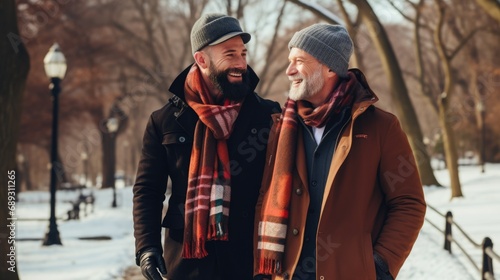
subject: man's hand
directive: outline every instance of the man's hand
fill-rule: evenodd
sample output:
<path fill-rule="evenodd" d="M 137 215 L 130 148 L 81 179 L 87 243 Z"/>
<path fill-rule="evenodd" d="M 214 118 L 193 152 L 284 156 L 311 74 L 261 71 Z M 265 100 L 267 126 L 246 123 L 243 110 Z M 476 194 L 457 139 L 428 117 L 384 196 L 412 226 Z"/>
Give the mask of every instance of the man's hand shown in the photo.
<path fill-rule="evenodd" d="M 148 248 L 141 252 L 136 261 L 140 267 L 143 275 L 146 279 L 151 280 L 164 280 L 160 275 L 166 276 L 167 272 L 164 260 L 162 256 L 162 251 L 157 248 Z"/>

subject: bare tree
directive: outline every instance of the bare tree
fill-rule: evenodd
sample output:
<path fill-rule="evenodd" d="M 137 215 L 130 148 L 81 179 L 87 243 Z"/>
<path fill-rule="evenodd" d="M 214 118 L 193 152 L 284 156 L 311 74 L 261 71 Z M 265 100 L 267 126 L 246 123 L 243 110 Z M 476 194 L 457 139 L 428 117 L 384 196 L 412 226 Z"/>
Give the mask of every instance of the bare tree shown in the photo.
<path fill-rule="evenodd" d="M 12 198 L 15 198 L 16 189 L 16 157 L 15 152 L 18 139 L 19 125 L 23 92 L 27 75 L 29 71 L 29 57 L 24 45 L 20 39 L 17 21 L 17 16 L 15 0 L 7 0 L 0 3 L 0 42 L 0 56 L 2 60 L 0 67 L 0 108 L 0 122 L 2 123 L 0 131 L 0 153 L 2 156 L 0 163 L 0 173 L 8 187 L 0 192 L 0 204 L 2 208 L 0 212 L 0 220 L 9 222 L 10 218 L 16 218 L 14 210 L 7 208 L 13 203 Z M 16 259 L 16 252 L 15 233 L 12 237 L 12 231 L 15 231 L 15 224 L 14 228 L 7 226 L 0 227 L 0 259 L 2 263 L 0 270 L 0 279 L 18 279 Z"/>
<path fill-rule="evenodd" d="M 435 4 L 438 16 L 437 24 L 434 31 L 434 38 L 438 53 L 445 77 L 442 92 L 438 99 L 439 121 L 443 134 L 443 141 L 445 152 L 446 160 L 450 176 L 450 184 L 452 192 L 450 197 L 459 197 L 463 196 L 458 172 L 458 158 L 456 141 L 455 137 L 455 133 L 450 122 L 450 108 L 453 96 L 455 96 L 456 74 L 451 63 L 460 51 L 469 41 L 480 28 L 475 28 L 466 35 L 462 35 L 453 21 L 446 18 L 446 12 L 449 10 L 446 3 L 441 0 L 435 0 Z M 445 42 L 443 32 L 446 21 L 450 29 L 457 37 L 458 42 L 454 48 L 450 49 Z"/>

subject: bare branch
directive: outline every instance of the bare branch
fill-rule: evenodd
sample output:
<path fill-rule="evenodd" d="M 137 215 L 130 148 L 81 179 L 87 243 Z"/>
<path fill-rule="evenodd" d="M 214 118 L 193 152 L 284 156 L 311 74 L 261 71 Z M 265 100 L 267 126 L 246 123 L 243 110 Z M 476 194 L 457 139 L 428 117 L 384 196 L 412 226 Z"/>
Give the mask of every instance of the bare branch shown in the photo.
<path fill-rule="evenodd" d="M 398 7 L 395 4 L 392 0 L 388 0 L 389 3 L 402 17 L 411 22 L 413 22 L 416 20 L 408 16 Z M 406 2 L 411 4 L 414 9 L 416 9 L 416 5 L 410 1 L 408 0 Z"/>
<path fill-rule="evenodd" d="M 477 27 L 469 33 L 466 37 L 462 39 L 457 47 L 452 52 L 449 56 L 450 60 L 454 58 L 455 57 L 457 53 L 459 53 L 462 48 L 470 41 L 476 33 L 482 29 L 484 28 L 482 27 Z"/>
<path fill-rule="evenodd" d="M 276 42 L 278 38 L 278 35 L 282 20 L 282 17 L 285 9 L 286 3 L 286 1 L 283 1 L 283 3 L 280 9 L 280 11 L 277 18 L 274 30 L 274 33 L 268 48 L 267 55 L 265 59 L 265 64 L 263 65 L 271 65 L 272 59 L 275 52 L 273 46 L 275 46 Z M 261 74 L 261 77 L 266 77 L 270 67 L 264 67 Z M 272 79 L 268 81 L 273 81 L 273 79 Z"/>
<path fill-rule="evenodd" d="M 343 21 L 337 16 L 329 11 L 325 9 L 321 6 L 317 4 L 313 3 L 309 3 L 305 1 L 301 0 L 285 0 L 291 2 L 312 12 L 317 16 L 322 19 L 333 24 L 336 24 L 345 25 Z"/>

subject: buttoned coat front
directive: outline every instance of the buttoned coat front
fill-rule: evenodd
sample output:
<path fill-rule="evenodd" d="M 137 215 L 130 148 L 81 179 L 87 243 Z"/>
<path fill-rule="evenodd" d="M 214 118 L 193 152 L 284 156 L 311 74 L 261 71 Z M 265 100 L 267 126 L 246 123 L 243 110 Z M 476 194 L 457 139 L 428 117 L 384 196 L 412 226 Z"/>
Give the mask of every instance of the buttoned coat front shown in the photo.
<path fill-rule="evenodd" d="M 342 280 L 376 279 L 373 252 L 377 253 L 387 262 L 391 276 L 396 277 L 405 260 L 409 254 L 423 223 L 426 207 L 423 191 L 414 157 L 406 136 L 395 116 L 372 105 L 378 99 L 368 86 L 362 73 L 358 70 L 349 70 L 355 73 L 358 80 L 355 91 L 356 97 L 351 119 L 340 133 L 337 146 L 333 156 L 324 193 L 316 241 L 316 271 L 317 279 Z M 308 183 L 304 146 L 299 125 L 296 166 L 294 173 L 282 273 L 273 275 L 273 279 L 292 279 L 292 274 L 301 277 L 299 258 L 304 240 L 304 232 L 309 204 Z M 271 130 L 266 163 L 266 171 L 270 171 L 276 159 L 272 156 L 276 148 L 277 140 L 277 132 L 274 125 Z M 270 172 L 266 172 L 256 209 L 256 229 L 261 215 L 261 206 L 270 182 Z M 257 246 L 257 239 L 254 241 L 254 256 L 258 255 Z M 257 262 L 254 261 L 254 273 L 257 274 Z M 280 120 L 275 117 L 275 123 Z"/>
<path fill-rule="evenodd" d="M 179 75 L 170 88 L 174 96 L 164 107 L 152 113 L 144 134 L 142 153 L 135 184 L 133 188 L 134 196 L 133 200 L 134 234 L 136 241 L 136 253 L 148 247 L 162 248 L 161 235 L 161 226 L 165 227 L 164 253 L 169 279 L 213 279 L 212 275 L 217 272 L 225 279 L 238 279 L 247 280 L 252 279 L 252 237 L 255 206 L 261 184 L 267 141 L 272 120 L 270 115 L 280 111 L 279 103 L 264 99 L 251 91 L 245 98 L 234 126 L 234 130 L 227 142 L 231 171 L 231 196 L 229 216 L 229 241 L 210 241 L 205 244 L 209 255 L 202 259 L 185 259 L 181 258 L 184 223 L 184 209 L 188 179 L 188 173 L 195 126 L 199 117 L 184 101 L 184 83 L 190 66 Z M 168 178 L 172 186 L 167 209 L 162 220 L 162 211 Z M 250 89 L 253 91 L 259 79 L 249 67 Z"/>

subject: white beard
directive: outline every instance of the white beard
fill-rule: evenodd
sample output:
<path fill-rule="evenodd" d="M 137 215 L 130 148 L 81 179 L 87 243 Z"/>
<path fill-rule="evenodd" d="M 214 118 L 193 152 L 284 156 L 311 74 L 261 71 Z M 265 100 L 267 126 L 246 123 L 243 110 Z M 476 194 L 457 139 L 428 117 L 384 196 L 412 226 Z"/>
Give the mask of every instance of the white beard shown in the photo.
<path fill-rule="evenodd" d="M 311 76 L 306 79 L 301 74 L 297 74 L 288 78 L 291 80 L 302 79 L 302 82 L 296 87 L 291 86 L 289 93 L 289 98 L 296 101 L 299 100 L 303 100 L 316 94 L 323 88 L 324 84 L 324 80 L 322 77 L 321 69 L 321 65 L 315 72 L 313 72 Z"/>

